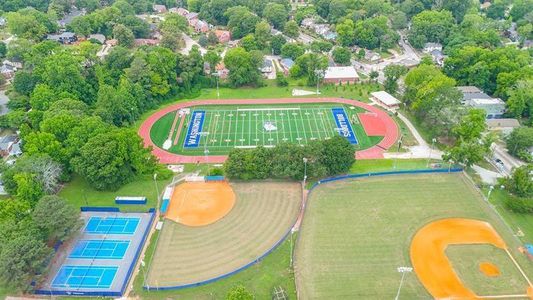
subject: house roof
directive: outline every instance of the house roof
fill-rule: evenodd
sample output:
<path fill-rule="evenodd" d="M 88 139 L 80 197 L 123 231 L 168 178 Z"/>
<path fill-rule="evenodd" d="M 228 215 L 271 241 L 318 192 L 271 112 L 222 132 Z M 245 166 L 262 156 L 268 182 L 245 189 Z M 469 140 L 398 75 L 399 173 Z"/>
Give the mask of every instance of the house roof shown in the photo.
<path fill-rule="evenodd" d="M 20 146 L 20 142 L 16 142 L 18 143 L 13 144 L 10 151 L 9 152 L 10 155 L 18 155 L 22 154 L 22 151 Z"/>
<path fill-rule="evenodd" d="M 400 104 L 400 101 L 396 98 L 385 91 L 379 91 L 377 92 L 372 92 L 371 95 L 376 98 L 381 102 L 389 106 L 393 105 Z"/>
<path fill-rule="evenodd" d="M 269 59 L 264 59 L 263 62 L 262 68 L 263 66 L 263 68 L 272 67 L 273 65 L 272 61 Z"/>
<path fill-rule="evenodd" d="M 471 99 L 470 103 L 473 105 L 494 105 L 501 104 L 505 105 L 505 104 L 502 99 L 497 98 L 493 98 L 489 97 L 490 98 L 475 98 Z"/>
<path fill-rule="evenodd" d="M 442 44 L 439 43 L 429 42 L 427 43 L 426 43 L 424 47 L 427 48 L 442 48 Z"/>
<path fill-rule="evenodd" d="M 294 61 L 292 59 L 288 58 L 283 58 L 285 59 L 281 59 L 280 63 L 287 68 L 291 68 L 294 64 Z"/>
<path fill-rule="evenodd" d="M 502 127 L 515 128 L 520 127 L 520 123 L 517 119 L 509 118 L 502 118 L 500 119 L 486 119 L 486 123 L 489 128 L 495 128 Z"/>
<path fill-rule="evenodd" d="M 103 44 L 106 40 L 105 36 L 102 34 L 92 34 L 90 35 L 89 35 L 88 39 L 94 39 L 98 41 Z"/>
<path fill-rule="evenodd" d="M 352 66 L 345 66 L 343 67 L 328 67 L 326 70 L 324 78 L 327 79 L 336 79 L 353 78 L 357 78 L 359 77 L 354 67 Z"/>
<path fill-rule="evenodd" d="M 194 12 L 191 12 L 189 13 L 185 16 L 188 20 L 194 19 L 192 18 L 196 18 L 198 17 L 198 13 Z"/>
<path fill-rule="evenodd" d="M 482 91 L 478 88 L 474 86 L 458 86 L 457 89 L 463 93 L 481 93 Z"/>

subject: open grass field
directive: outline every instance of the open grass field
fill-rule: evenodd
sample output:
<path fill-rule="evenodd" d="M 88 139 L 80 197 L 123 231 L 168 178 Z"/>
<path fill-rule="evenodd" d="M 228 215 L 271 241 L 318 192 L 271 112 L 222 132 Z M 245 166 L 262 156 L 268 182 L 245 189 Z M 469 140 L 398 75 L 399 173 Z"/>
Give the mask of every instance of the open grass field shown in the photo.
<path fill-rule="evenodd" d="M 378 136 L 367 136 L 364 129 L 359 120 L 358 114 L 366 111 L 362 108 L 340 104 L 325 103 L 321 104 L 302 104 L 250 105 L 225 105 L 221 106 L 213 105 L 192 107 L 183 121 L 176 111 L 167 114 L 154 123 L 150 131 L 150 138 L 159 148 L 164 148 L 165 142 L 173 141 L 168 151 L 176 154 L 203 155 L 206 149 L 210 155 L 215 154 L 227 154 L 232 148 L 248 148 L 260 146 L 270 147 L 283 142 L 306 144 L 314 140 L 324 140 L 342 133 L 333 113 L 333 109 L 340 108 L 348 118 L 349 126 L 356 138 L 353 142 L 358 150 L 366 149 L 378 143 L 383 138 Z M 195 130 L 202 131 L 193 145 L 188 144 L 189 138 L 193 135 Z M 196 118 L 196 112 L 203 114 Z M 198 127 L 194 128 L 195 122 Z"/>
<path fill-rule="evenodd" d="M 262 255 L 282 239 L 294 223 L 298 215 L 301 199 L 301 186 L 297 183 L 264 182 L 260 183 L 233 183 L 232 186 L 236 195 L 236 203 L 232 210 L 222 219 L 212 224 L 201 227 L 188 227 L 166 219 L 160 234 L 147 277 L 147 285 L 152 287 L 179 286 L 204 281 L 233 271 L 253 261 Z"/>
<path fill-rule="evenodd" d="M 296 249 L 295 273 L 298 288 L 302 299 L 394 299 L 402 275 L 395 268 L 402 266 L 410 266 L 409 250 L 412 237 L 425 224 L 438 219 L 453 217 L 473 218 L 488 221 L 505 240 L 512 253 L 529 277 L 533 277 L 533 262 L 529 261 L 517 251 L 519 242 L 485 202 L 468 180 L 459 174 L 431 174 L 378 177 L 334 182 L 319 186 L 311 193 Z M 525 294 L 527 283 L 512 265 L 512 261 L 502 251 L 491 246 L 455 246 L 447 249 L 447 254 L 455 270 L 461 277 L 465 285 L 480 295 Z M 408 273 L 405 278 L 401 294 L 401 299 L 429 299 L 429 295 L 414 273 Z M 500 267 L 501 275 L 497 278 L 491 278 L 480 274 L 478 264 L 487 261 Z"/>

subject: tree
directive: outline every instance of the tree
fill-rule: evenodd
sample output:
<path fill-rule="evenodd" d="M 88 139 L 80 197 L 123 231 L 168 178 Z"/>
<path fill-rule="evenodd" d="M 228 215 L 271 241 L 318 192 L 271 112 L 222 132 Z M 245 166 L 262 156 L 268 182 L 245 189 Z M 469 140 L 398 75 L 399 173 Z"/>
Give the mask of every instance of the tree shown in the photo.
<path fill-rule="evenodd" d="M 321 163 L 326 167 L 328 175 L 335 175 L 344 173 L 348 171 L 355 161 L 355 150 L 348 140 L 338 135 L 323 142 L 322 151 Z"/>
<path fill-rule="evenodd" d="M 9 32 L 14 35 L 18 36 L 22 38 L 33 40 L 38 40 L 42 38 L 48 31 L 47 27 L 36 16 L 39 12 L 35 11 L 36 14 L 30 12 L 31 9 L 25 9 L 25 14 L 21 11 L 17 12 L 11 12 L 6 14 L 7 23 Z"/>
<path fill-rule="evenodd" d="M 257 46 L 256 40 L 253 34 L 249 34 L 247 35 L 241 39 L 240 44 L 241 48 L 242 47 L 247 51 L 258 50 L 258 44 Z"/>
<path fill-rule="evenodd" d="M 54 242 L 59 241 L 64 241 L 70 239 L 81 227 L 83 223 L 80 218 L 80 214 L 79 210 L 69 204 L 63 199 L 57 196 L 53 195 L 51 196 L 45 196 L 40 199 L 34 209 L 32 215 L 33 220 L 38 228 L 44 233 L 48 241 Z"/>
<path fill-rule="evenodd" d="M 384 69 L 384 75 L 386 79 L 384 86 L 386 91 L 392 94 L 396 93 L 398 86 L 397 82 L 400 77 L 407 73 L 408 69 L 405 66 L 401 65 L 389 64 L 391 65 L 387 65 Z"/>
<path fill-rule="evenodd" d="M 224 14 L 228 19 L 227 26 L 231 32 L 232 38 L 239 39 L 243 37 L 247 34 L 251 33 L 255 30 L 255 26 L 260 22 L 260 18 L 252 13 L 251 13 L 249 9 L 243 6 L 235 6 L 226 10 Z"/>
<path fill-rule="evenodd" d="M 297 23 L 293 20 L 291 20 L 286 22 L 283 30 L 284 34 L 292 38 L 297 38 L 299 35 L 299 27 Z"/>
<path fill-rule="evenodd" d="M 408 23 L 408 19 L 405 13 L 401 11 L 394 11 L 396 12 L 392 13 L 390 17 L 391 21 L 391 25 L 393 29 L 398 30 L 399 30 L 407 28 Z"/>
<path fill-rule="evenodd" d="M 240 285 L 241 286 L 236 286 L 231 289 L 226 297 L 226 300 L 253 300 L 254 298 L 253 294 L 247 290 L 244 286 Z"/>
<path fill-rule="evenodd" d="M 274 55 L 280 55 L 282 47 L 287 43 L 286 39 L 281 35 L 276 35 L 272 37 L 271 43 L 272 51 Z"/>
<path fill-rule="evenodd" d="M 305 50 L 303 46 L 299 44 L 295 43 L 287 43 L 282 46 L 281 51 L 281 56 L 285 58 L 290 58 L 294 60 L 298 59 L 297 58 L 305 53 Z"/>
<path fill-rule="evenodd" d="M 118 24 L 113 27 L 113 35 L 115 39 L 117 39 L 119 45 L 124 47 L 129 48 L 133 46 L 135 37 L 133 33 L 130 29 L 125 26 L 121 24 Z"/>
<path fill-rule="evenodd" d="M 528 80 L 522 80 L 517 82 L 516 86 L 512 88 L 509 92 L 509 98 L 507 102 L 507 106 L 510 113 L 516 117 L 520 117 L 524 116 L 532 118 L 533 114 L 533 78 Z"/>
<path fill-rule="evenodd" d="M 533 199 L 533 164 L 528 164 L 515 169 L 511 177 L 509 177 L 504 180 L 506 188 L 512 193 L 519 197 L 524 198 Z"/>
<path fill-rule="evenodd" d="M 255 27 L 254 35 L 258 49 L 265 49 L 272 38 L 270 25 L 266 21 L 262 20 L 264 21 L 259 22 Z"/>
<path fill-rule="evenodd" d="M 533 127 L 518 127 L 513 130 L 506 139 L 507 146 L 508 152 L 526 161 L 533 162 L 533 158 L 529 151 L 530 148 L 533 147 Z"/>
<path fill-rule="evenodd" d="M 56 161 L 64 164 L 68 163 L 69 158 L 66 157 L 61 144 L 52 133 L 35 131 L 28 134 L 24 139 L 25 142 L 23 147 L 26 154 L 31 156 L 35 155 L 39 155 L 46 154 Z"/>
<path fill-rule="evenodd" d="M 355 25 L 353 21 L 349 19 L 345 19 L 342 23 L 337 24 L 336 29 L 336 31 L 338 35 L 338 40 L 341 45 L 346 47 L 347 46 L 351 46 L 354 44 L 355 40 Z"/>
<path fill-rule="evenodd" d="M 283 29 L 283 27 L 288 18 L 288 12 L 285 6 L 281 4 L 277 3 L 268 3 L 265 7 L 263 13 L 264 18 L 266 18 L 269 22 L 271 24 L 277 29 Z"/>
<path fill-rule="evenodd" d="M 5 43 L 1 41 L 0 42 L 0 58 L 4 58 L 6 56 L 7 52 L 7 47 Z"/>
<path fill-rule="evenodd" d="M 219 41 L 217 36 L 214 31 L 209 31 L 207 35 L 207 41 L 208 45 L 215 45 L 220 42 Z"/>
<path fill-rule="evenodd" d="M 283 72 L 277 72 L 276 75 L 276 85 L 280 87 L 288 86 L 288 81 Z"/>
<path fill-rule="evenodd" d="M 26 229 L 27 230 L 16 230 L 17 234 L 8 239 L 3 240 L 0 249 L 0 278 L 7 284 L 23 290 L 27 290 L 31 287 L 30 283 L 36 278 L 43 276 L 38 274 L 43 274 L 53 253 L 52 249 L 48 248 L 45 244 L 34 231 Z"/>
<path fill-rule="evenodd" d="M 84 177 L 92 187 L 98 190 L 116 190 L 124 184 L 130 181 L 137 175 L 152 172 L 155 167 L 155 159 L 150 152 L 150 150 L 144 148 L 141 138 L 131 129 L 114 129 L 114 130 L 96 135 L 90 138 L 86 144 L 80 149 L 80 156 L 73 158 L 72 163 L 76 172 Z"/>
<path fill-rule="evenodd" d="M 452 130 L 456 140 L 453 146 L 445 151 L 443 156 L 444 160 L 450 160 L 462 164 L 466 166 L 470 166 L 483 160 L 485 156 L 490 152 L 490 146 L 493 141 L 493 137 L 490 135 L 483 137 L 482 134 L 486 129 L 485 116 L 485 110 L 471 109 Z"/>
<path fill-rule="evenodd" d="M 43 194 L 43 190 L 41 185 L 36 179 L 36 175 L 31 173 L 20 173 L 14 175 L 13 178 L 17 186 L 16 191 L 15 198 L 16 198 L 22 201 L 26 201 L 33 206 Z"/>
<path fill-rule="evenodd" d="M 258 85 L 261 81 L 261 75 L 259 69 L 262 63 L 262 59 L 259 61 L 255 60 L 251 53 L 240 47 L 229 49 L 224 58 L 224 65 L 228 68 L 229 72 L 229 78 L 230 83 L 234 86 L 253 85 Z"/>
<path fill-rule="evenodd" d="M 316 53 L 324 52 L 329 52 L 333 48 L 333 44 L 329 42 L 325 41 L 313 41 L 310 46 L 310 50 Z"/>
<path fill-rule="evenodd" d="M 369 76 L 371 80 L 371 81 L 375 81 L 379 76 L 379 72 L 375 70 L 372 70 L 369 74 Z"/>
<path fill-rule="evenodd" d="M 424 47 L 425 43 L 430 42 L 443 43 L 453 28 L 455 22 L 451 12 L 446 10 L 438 11 L 432 11 L 426 10 L 413 17 L 411 28 L 408 38 L 410 43 L 416 48 L 420 48 Z"/>
<path fill-rule="evenodd" d="M 333 50 L 332 54 L 334 62 L 343 65 L 349 65 L 350 63 L 351 56 L 351 52 L 348 48 L 342 47 L 337 47 Z"/>
<path fill-rule="evenodd" d="M 212 70 L 216 69 L 215 68 L 220 62 L 222 58 L 220 56 L 216 51 L 212 50 L 208 50 L 206 54 L 204 55 L 204 59 L 209 65 Z"/>

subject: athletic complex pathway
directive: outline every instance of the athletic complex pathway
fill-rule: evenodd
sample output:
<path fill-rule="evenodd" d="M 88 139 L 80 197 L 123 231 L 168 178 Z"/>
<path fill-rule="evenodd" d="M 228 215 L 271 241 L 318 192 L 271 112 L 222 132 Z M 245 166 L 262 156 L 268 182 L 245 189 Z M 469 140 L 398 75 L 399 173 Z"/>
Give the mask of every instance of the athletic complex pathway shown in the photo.
<path fill-rule="evenodd" d="M 393 119 L 384 111 L 376 107 L 359 101 L 339 98 L 281 98 L 277 99 L 235 99 L 184 101 L 164 108 L 156 112 L 146 119 L 140 127 L 138 133 L 143 138 L 145 147 L 153 147 L 152 153 L 159 158 L 160 163 L 168 164 L 185 163 L 222 163 L 227 159 L 227 155 L 207 156 L 192 156 L 176 154 L 172 153 L 160 148 L 153 143 L 150 137 L 150 130 L 155 122 L 168 113 L 184 108 L 201 105 L 222 105 L 255 104 L 267 104 L 322 103 L 341 103 L 360 107 L 375 114 L 377 118 L 381 121 L 385 131 L 385 136 L 378 144 L 370 148 L 356 152 L 356 159 L 378 159 L 384 157 L 384 152 L 394 145 L 398 138 L 399 134 L 399 130 L 397 125 Z"/>

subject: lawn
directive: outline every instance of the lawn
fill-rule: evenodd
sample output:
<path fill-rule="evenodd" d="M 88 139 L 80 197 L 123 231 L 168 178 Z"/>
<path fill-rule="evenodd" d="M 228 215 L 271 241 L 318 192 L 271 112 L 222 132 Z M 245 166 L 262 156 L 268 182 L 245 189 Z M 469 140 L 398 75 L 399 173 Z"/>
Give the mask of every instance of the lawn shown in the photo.
<path fill-rule="evenodd" d="M 273 289 L 277 287 L 282 287 L 287 293 L 290 299 L 296 299 L 296 292 L 293 273 L 290 264 L 291 238 L 288 238 L 277 248 L 264 259 L 251 267 L 234 275 L 206 285 L 178 290 L 164 291 L 147 291 L 142 288 L 143 284 L 143 267 L 139 272 L 133 283 L 134 288 L 130 296 L 133 297 L 138 296 L 143 299 L 224 299 L 231 288 L 238 285 L 242 285 L 254 293 L 256 299 L 270 299 Z M 154 234 L 146 253 L 145 260 L 149 261 L 155 249 L 155 241 L 158 237 Z"/>
<path fill-rule="evenodd" d="M 378 177 L 343 181 L 325 184 L 315 189 L 311 194 L 296 250 L 295 272 L 300 294 L 303 299 L 393 299 L 397 291 L 400 278 L 397 267 L 410 265 L 409 250 L 411 239 L 418 229 L 433 220 L 449 217 L 464 217 L 489 221 L 508 244 L 510 250 L 529 276 L 533 277 L 533 264 L 516 250 L 520 243 L 469 182 L 460 174 L 425 175 L 379 176 Z M 481 294 L 525 293 L 527 283 L 517 273 L 506 271 L 512 269 L 509 258 L 501 253 L 494 254 L 487 249 L 467 248 L 463 249 L 449 249 L 451 261 L 470 287 Z M 428 299 L 429 295 L 414 273 L 406 274 L 401 294 L 402 299 Z M 500 267 L 503 281 L 493 285 L 494 279 L 478 275 L 478 268 L 470 267 L 488 253 L 486 259 Z M 468 260 L 474 256 L 477 261 Z"/>
<path fill-rule="evenodd" d="M 184 121 L 178 117 L 176 112 L 168 113 L 157 121 L 153 126 L 150 133 L 151 139 L 157 146 L 164 148 L 165 143 L 173 144 L 168 151 L 181 154 L 200 155 L 204 154 L 204 149 L 208 149 L 210 154 L 226 154 L 235 147 L 249 148 L 261 145 L 266 146 L 273 146 L 282 142 L 290 142 L 300 144 L 307 144 L 311 141 L 327 139 L 339 134 L 335 117 L 340 118 L 338 112 L 333 113 L 335 109 L 340 108 L 342 118 L 349 122 L 350 134 L 356 136 L 352 142 L 358 150 L 366 149 L 378 143 L 383 137 L 367 136 L 360 122 L 358 114 L 366 112 L 363 108 L 340 104 L 327 103 L 319 104 L 289 104 L 270 105 L 219 105 L 199 106 L 191 108 L 191 113 L 186 116 Z M 207 137 L 192 132 L 196 131 L 207 132 Z"/>
<path fill-rule="evenodd" d="M 424 169 L 428 168 L 428 159 L 375 159 L 373 160 L 359 160 L 354 163 L 350 169 L 349 173 L 360 173 L 377 172 L 397 170 L 407 170 Z M 434 160 L 430 160 L 429 164 L 436 163 L 439 161 Z M 444 168 L 448 167 L 447 164 L 443 164 Z"/>

